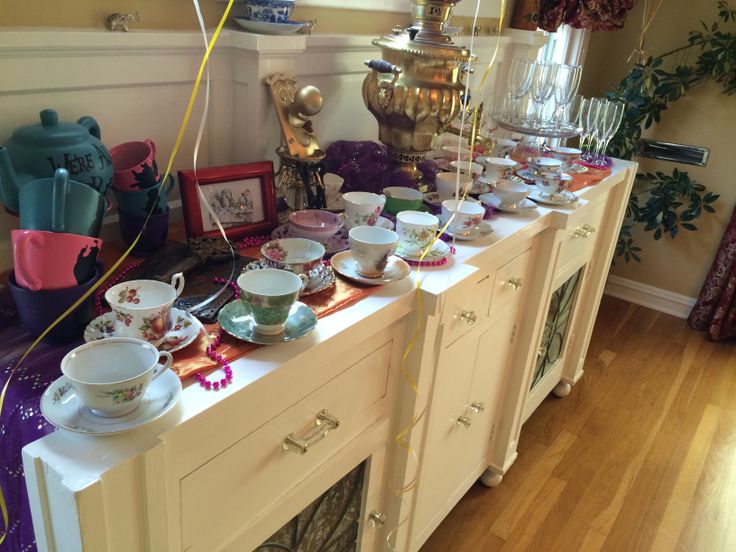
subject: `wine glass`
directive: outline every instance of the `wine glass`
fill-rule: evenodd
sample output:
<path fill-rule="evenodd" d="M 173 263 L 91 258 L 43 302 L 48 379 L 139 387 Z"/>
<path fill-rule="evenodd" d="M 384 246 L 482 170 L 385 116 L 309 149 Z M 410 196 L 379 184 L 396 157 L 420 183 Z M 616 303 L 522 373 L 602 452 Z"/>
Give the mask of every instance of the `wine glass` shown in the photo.
<path fill-rule="evenodd" d="M 590 154 L 590 150 L 597 130 L 597 123 L 602 105 L 601 98 L 590 98 L 588 109 L 585 115 L 585 138 L 589 139 L 585 148 L 582 139 L 581 142 L 581 149 L 585 149 L 585 152 L 582 157 L 588 158 Z"/>
<path fill-rule="evenodd" d="M 576 118 L 577 125 L 583 129 L 580 136 L 579 149 L 584 151 L 586 147 L 586 142 L 590 137 L 590 128 L 587 122 L 592 102 L 592 98 L 587 98 L 581 97 L 577 120 Z"/>
<path fill-rule="evenodd" d="M 566 110 L 575 96 L 580 82 L 581 74 L 581 65 L 569 65 L 563 64 L 558 66 L 554 90 L 554 94 L 556 106 L 553 115 L 553 121 L 560 123 L 566 122 L 564 118 Z"/>
<path fill-rule="evenodd" d="M 609 108 L 606 116 L 604 133 L 603 134 L 603 146 L 596 151 L 596 158 L 600 160 L 602 165 L 605 160 L 605 153 L 610 141 L 616 133 L 621 123 L 626 106 L 623 102 L 618 101 L 614 102 L 609 102 Z"/>
<path fill-rule="evenodd" d="M 541 126 L 542 122 L 541 118 L 543 105 L 547 102 L 552 95 L 555 83 L 558 65 L 550 62 L 536 62 L 530 90 L 534 106 L 533 113 L 533 121 Z"/>
<path fill-rule="evenodd" d="M 511 110 L 512 115 L 517 113 L 522 98 L 528 93 L 532 83 L 532 79 L 534 74 L 535 64 L 533 60 L 515 58 L 512 62 L 507 77 L 507 81 L 508 93 L 513 100 Z"/>

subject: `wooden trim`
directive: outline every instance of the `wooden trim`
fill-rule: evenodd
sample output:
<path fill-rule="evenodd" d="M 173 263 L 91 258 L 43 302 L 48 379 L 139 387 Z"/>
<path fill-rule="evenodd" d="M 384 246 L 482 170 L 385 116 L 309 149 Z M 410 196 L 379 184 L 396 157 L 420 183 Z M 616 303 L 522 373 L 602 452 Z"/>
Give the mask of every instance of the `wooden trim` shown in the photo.
<path fill-rule="evenodd" d="M 604 293 L 611 296 L 667 314 L 683 319 L 688 317 L 696 301 L 695 298 L 683 295 L 614 275 L 609 275 L 606 284 Z"/>

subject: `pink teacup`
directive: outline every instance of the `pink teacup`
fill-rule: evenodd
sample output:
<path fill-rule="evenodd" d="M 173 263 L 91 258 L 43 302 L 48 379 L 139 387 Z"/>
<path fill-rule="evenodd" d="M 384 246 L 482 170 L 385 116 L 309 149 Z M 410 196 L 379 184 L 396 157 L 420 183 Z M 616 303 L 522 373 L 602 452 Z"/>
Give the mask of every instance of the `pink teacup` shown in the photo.
<path fill-rule="evenodd" d="M 294 237 L 310 239 L 323 243 L 327 242 L 344 224 L 345 216 L 344 214 L 339 215 L 325 210 L 309 209 L 294 212 L 289 215 L 289 226 L 290 234 Z"/>
<path fill-rule="evenodd" d="M 110 150 L 114 170 L 113 187 L 119 191 L 137 191 L 155 186 L 159 180 L 158 168 L 155 160 L 156 150 L 155 143 L 150 138 L 143 141 L 135 141 L 119 144 Z"/>
<path fill-rule="evenodd" d="M 11 239 L 13 250 L 15 278 L 18 285 L 32 291 L 47 290 L 56 290 L 75 287 L 87 282 L 95 273 L 97 258 L 103 243 L 101 239 L 82 235 L 36 230 L 11 230 Z"/>

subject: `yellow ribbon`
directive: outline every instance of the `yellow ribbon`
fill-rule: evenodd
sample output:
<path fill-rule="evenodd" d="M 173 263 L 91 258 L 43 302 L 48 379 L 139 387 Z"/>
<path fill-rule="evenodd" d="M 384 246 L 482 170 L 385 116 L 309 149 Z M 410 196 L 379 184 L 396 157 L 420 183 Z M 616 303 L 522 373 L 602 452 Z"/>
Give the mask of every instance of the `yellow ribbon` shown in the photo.
<path fill-rule="evenodd" d="M 119 267 L 130 254 L 137 244 L 142 234 L 142 229 L 128 248 L 104 275 L 86 292 L 43 331 L 26 350 L 16 364 L 11 370 L 0 394 L 0 414 L 2 413 L 5 397 L 11 381 L 14 375 L 27 357 L 48 333 L 70 314 L 101 286 Z M 176 140 L 168 161 L 165 173 L 162 179 L 163 183 L 167 180 L 180 147 L 194 106 L 204 70 L 210 55 L 230 12 L 235 0 L 229 0 L 222 17 L 209 43 L 201 63 Z M 6 501 L 0 486 L 0 511 L 4 525 L 3 531 L 0 535 L 0 545 L 4 542 L 7 536 L 9 527 L 9 518 Z M 153 206 L 141 228 L 145 227 L 152 214 L 157 202 L 153 202 Z M 160 194 L 163 187 L 159 187 L 158 194 Z"/>

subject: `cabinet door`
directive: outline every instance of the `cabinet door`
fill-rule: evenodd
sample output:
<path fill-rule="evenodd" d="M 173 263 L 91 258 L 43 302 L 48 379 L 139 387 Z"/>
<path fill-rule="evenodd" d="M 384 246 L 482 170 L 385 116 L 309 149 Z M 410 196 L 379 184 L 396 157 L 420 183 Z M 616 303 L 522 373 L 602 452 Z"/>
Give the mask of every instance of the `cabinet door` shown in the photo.
<path fill-rule="evenodd" d="M 421 458 L 421 476 L 417 492 L 415 512 L 412 534 L 412 549 L 419 547 L 466 490 L 462 488 L 475 459 L 467 453 L 476 436 L 472 427 L 465 427 L 459 422 L 460 417 L 471 418 L 467 399 L 474 369 L 480 333 L 473 331 L 460 338 L 442 352 L 438 365 L 428 422 L 425 444 Z"/>

